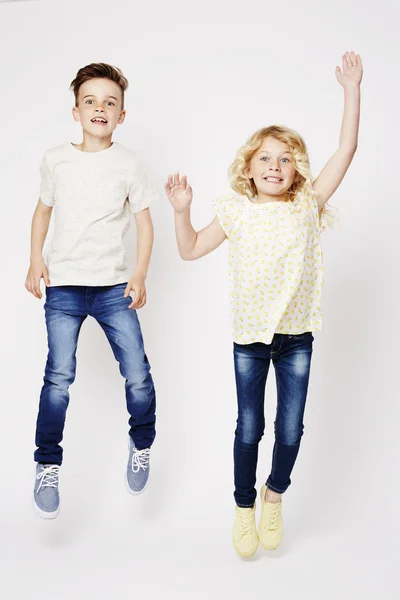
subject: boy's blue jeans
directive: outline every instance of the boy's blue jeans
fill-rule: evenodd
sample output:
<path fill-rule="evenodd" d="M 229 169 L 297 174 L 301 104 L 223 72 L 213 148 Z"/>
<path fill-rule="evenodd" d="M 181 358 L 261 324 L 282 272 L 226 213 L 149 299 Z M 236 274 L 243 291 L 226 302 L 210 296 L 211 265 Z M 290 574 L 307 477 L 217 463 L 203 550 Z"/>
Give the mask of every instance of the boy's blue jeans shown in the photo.
<path fill-rule="evenodd" d="M 62 465 L 62 452 L 61 443 L 69 398 L 69 387 L 75 379 L 76 365 L 76 351 L 79 334 L 82 324 L 88 315 L 94 317 L 105 332 L 119 366 L 121 374 L 125 379 L 126 401 L 129 414 L 130 435 L 138 450 L 151 447 L 155 437 L 155 410 L 156 404 L 155 391 L 147 357 L 145 353 L 141 331 L 136 311 L 128 308 L 132 301 L 131 297 L 124 298 L 125 283 L 111 286 L 98 287 L 76 286 L 47 287 L 46 294 L 45 312 L 48 340 L 48 355 L 40 401 L 35 441 L 37 446 L 34 456 L 36 462 Z"/>
<path fill-rule="evenodd" d="M 234 446 L 234 469 L 235 489 L 234 496 L 237 505 L 241 507 L 252 507 L 256 498 L 255 484 L 258 453 L 258 445 L 263 435 L 265 423 L 264 414 L 264 402 L 266 382 L 271 359 L 275 368 L 277 387 L 277 408 L 275 424 L 275 442 L 273 451 L 272 468 L 266 484 L 269 488 L 278 493 L 284 493 L 291 483 L 290 476 L 296 460 L 303 431 L 303 419 L 309 379 L 313 337 L 312 333 L 308 332 L 300 335 L 275 334 L 271 344 L 267 345 L 260 342 L 244 345 L 234 343 L 234 359 L 238 404 L 238 415 Z"/>

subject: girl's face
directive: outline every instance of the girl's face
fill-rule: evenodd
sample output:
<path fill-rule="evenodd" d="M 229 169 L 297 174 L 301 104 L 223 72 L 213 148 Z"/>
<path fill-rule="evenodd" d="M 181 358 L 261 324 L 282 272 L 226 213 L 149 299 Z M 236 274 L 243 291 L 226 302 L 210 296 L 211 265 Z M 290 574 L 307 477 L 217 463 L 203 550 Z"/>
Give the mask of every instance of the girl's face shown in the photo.
<path fill-rule="evenodd" d="M 266 137 L 261 146 L 254 154 L 245 175 L 250 179 L 252 178 L 257 189 L 259 200 L 270 201 L 286 200 L 286 193 L 294 182 L 296 175 L 295 163 L 287 144 L 272 137 Z"/>

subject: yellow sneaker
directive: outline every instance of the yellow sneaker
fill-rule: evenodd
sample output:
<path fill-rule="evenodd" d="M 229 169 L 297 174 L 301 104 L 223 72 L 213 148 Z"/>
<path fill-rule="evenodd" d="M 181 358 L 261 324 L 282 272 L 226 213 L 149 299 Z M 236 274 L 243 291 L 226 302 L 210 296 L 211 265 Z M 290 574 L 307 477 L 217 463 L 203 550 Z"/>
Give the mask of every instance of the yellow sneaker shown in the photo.
<path fill-rule="evenodd" d="M 263 548 L 267 550 L 275 550 L 279 545 L 282 540 L 284 532 L 284 526 L 282 514 L 282 500 L 278 503 L 265 502 L 266 485 L 263 485 L 260 492 L 262 511 L 258 531 L 258 538 Z"/>
<path fill-rule="evenodd" d="M 233 544 L 236 551 L 241 557 L 250 557 L 255 553 L 258 547 L 258 541 L 255 518 L 255 505 L 251 508 L 244 508 L 236 506 L 235 521 L 233 531 Z"/>

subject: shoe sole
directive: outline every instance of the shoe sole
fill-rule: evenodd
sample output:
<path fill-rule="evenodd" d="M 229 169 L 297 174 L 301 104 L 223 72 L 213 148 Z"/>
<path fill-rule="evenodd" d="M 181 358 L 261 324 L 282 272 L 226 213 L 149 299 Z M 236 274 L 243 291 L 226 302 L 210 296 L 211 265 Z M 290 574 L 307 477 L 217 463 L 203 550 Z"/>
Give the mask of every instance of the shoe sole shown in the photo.
<path fill-rule="evenodd" d="M 127 466 L 125 469 L 125 486 L 128 493 L 135 496 L 140 495 L 144 492 L 147 486 L 148 482 L 148 480 L 147 480 L 142 490 L 138 491 L 132 490 L 129 485 L 127 473 Z M 130 451 L 130 437 L 128 434 L 128 451 Z"/>
<path fill-rule="evenodd" d="M 260 544 L 263 549 L 267 551 L 273 551 L 277 549 L 281 543 L 281 542 L 277 545 L 273 547 L 270 547 L 264 546 L 262 542 L 260 540 Z"/>
<path fill-rule="evenodd" d="M 35 501 L 35 499 L 33 496 L 33 507 L 36 514 L 41 518 L 46 520 L 50 520 L 54 519 L 58 516 L 60 511 L 60 507 L 57 508 L 57 510 L 52 512 L 44 511 L 38 507 Z"/>
<path fill-rule="evenodd" d="M 253 551 L 250 553 L 243 553 L 236 548 L 234 544 L 233 545 L 233 546 L 236 552 L 240 557 L 245 558 L 249 558 L 253 556 L 257 551 L 258 547 L 258 543 L 254 551 Z"/>

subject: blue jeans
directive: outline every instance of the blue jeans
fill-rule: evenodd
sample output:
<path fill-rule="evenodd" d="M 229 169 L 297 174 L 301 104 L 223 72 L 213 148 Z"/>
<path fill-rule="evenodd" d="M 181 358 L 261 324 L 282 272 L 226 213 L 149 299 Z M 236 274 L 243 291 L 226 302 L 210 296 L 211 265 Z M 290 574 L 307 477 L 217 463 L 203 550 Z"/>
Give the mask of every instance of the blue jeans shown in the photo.
<path fill-rule="evenodd" d="M 275 424 L 275 439 L 271 472 L 267 480 L 268 487 L 278 493 L 284 493 L 291 483 L 290 476 L 296 460 L 304 427 L 303 421 L 309 378 L 313 338 L 312 333 L 308 332 L 299 335 L 275 334 L 271 344 L 267 345 L 260 342 L 244 345 L 234 343 L 234 359 L 238 405 L 238 415 L 234 446 L 234 470 L 235 490 L 234 495 L 237 506 L 252 507 L 256 498 L 255 484 L 258 453 L 258 445 L 263 435 L 265 425 L 264 408 L 265 387 L 271 359 L 275 369 L 277 388 L 277 408 Z"/>
<path fill-rule="evenodd" d="M 60 444 L 62 440 L 67 408 L 69 403 L 69 388 L 75 379 L 76 367 L 76 351 L 79 333 L 82 325 L 87 316 L 93 316 L 105 332 L 119 366 L 121 374 L 125 379 L 126 402 L 129 414 L 130 436 L 139 450 L 152 446 L 155 436 L 155 391 L 147 357 L 145 353 L 141 331 L 136 311 L 128 308 L 132 298 L 124 298 L 125 283 L 103 287 L 69 286 L 51 287 L 46 290 L 45 316 L 46 320 L 49 350 L 40 400 L 35 442 L 37 446 L 34 456 L 36 462 L 62 465 L 62 449 Z"/>

